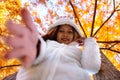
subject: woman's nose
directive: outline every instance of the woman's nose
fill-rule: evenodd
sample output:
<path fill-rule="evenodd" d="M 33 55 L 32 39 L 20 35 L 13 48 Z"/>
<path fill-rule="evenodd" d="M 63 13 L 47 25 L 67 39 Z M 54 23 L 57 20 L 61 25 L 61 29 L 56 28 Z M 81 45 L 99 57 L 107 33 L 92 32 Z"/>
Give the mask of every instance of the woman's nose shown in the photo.
<path fill-rule="evenodd" d="M 65 37 L 69 36 L 67 35 L 69 34 L 65 32 L 63 35 Z"/>

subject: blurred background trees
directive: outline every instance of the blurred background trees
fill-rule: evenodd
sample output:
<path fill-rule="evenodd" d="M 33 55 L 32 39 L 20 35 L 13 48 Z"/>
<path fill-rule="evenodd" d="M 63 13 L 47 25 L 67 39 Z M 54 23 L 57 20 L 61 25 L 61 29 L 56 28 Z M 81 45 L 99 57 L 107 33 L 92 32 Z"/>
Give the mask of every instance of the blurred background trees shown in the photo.
<path fill-rule="evenodd" d="M 68 17 L 73 18 L 75 22 L 78 26 L 83 32 L 83 35 L 86 37 L 94 36 L 97 40 L 98 44 L 99 44 L 102 55 L 102 63 L 101 71 L 94 77 L 100 80 L 110 80 L 109 78 L 113 79 L 111 78 L 112 77 L 111 73 L 112 75 L 114 73 L 113 77 L 116 76 L 114 77 L 119 76 L 115 79 L 114 80 L 117 80 L 118 77 L 120 80 L 120 76 L 116 75 L 120 73 L 119 71 L 120 69 L 120 31 L 119 33 L 120 27 L 120 0 L 0 0 L 0 80 L 9 75 L 15 72 L 19 69 L 19 65 L 20 63 L 17 59 L 7 60 L 3 58 L 4 54 L 4 51 L 9 50 L 9 48 L 4 42 L 2 39 L 2 36 L 6 36 L 9 35 L 5 26 L 4 25 L 4 24 L 7 19 L 11 19 L 19 23 L 22 23 L 20 15 L 20 8 L 23 7 L 27 7 L 30 12 L 34 22 L 38 29 L 38 30 L 41 34 L 45 34 L 46 31 L 50 24 L 52 24 L 55 20 L 56 19 L 62 17 Z M 108 76 L 106 79 L 104 75 L 110 76 L 111 75 L 108 79 Z M 105 78 L 99 78 L 100 76 Z"/>

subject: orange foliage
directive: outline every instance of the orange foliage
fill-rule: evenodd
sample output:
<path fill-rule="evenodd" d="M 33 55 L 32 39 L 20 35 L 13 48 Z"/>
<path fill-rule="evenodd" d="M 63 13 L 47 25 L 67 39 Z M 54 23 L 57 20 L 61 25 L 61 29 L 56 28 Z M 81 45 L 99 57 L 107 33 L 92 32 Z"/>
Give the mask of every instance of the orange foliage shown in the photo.
<path fill-rule="evenodd" d="M 16 72 L 18 67 L 7 68 L 3 68 L 1 67 L 14 64 L 18 64 L 20 62 L 14 59 L 15 60 L 6 60 L 3 58 L 4 54 L 4 51 L 9 50 L 9 47 L 6 45 L 4 43 L 1 39 L 2 36 L 4 36 L 8 35 L 7 31 L 4 25 L 5 21 L 10 18 L 14 20 L 19 20 L 17 19 L 18 17 L 19 12 L 20 14 L 21 1 L 19 0 L 14 0 L 16 1 L 12 0 L 3 0 L 5 1 L 2 0 L 2 2 L 0 2 L 0 80 L 2 80 L 2 78 L 6 76 L 15 72 L 15 70 Z"/>
<path fill-rule="evenodd" d="M 37 17 L 36 16 L 35 22 L 37 22 L 37 23 L 41 24 L 41 19 Z"/>
<path fill-rule="evenodd" d="M 23 5 L 26 7 L 30 5 L 30 2 L 27 2 Z"/>
<path fill-rule="evenodd" d="M 38 3 L 41 3 L 46 4 L 45 0 L 38 0 Z"/>
<path fill-rule="evenodd" d="M 57 4 L 60 5 L 62 5 L 64 3 L 60 0 L 59 0 Z"/>
<path fill-rule="evenodd" d="M 52 8 L 46 7 L 47 4 L 46 3 L 47 0 L 38 0 L 37 4 L 35 5 L 30 2 L 26 2 L 24 5 L 24 6 L 29 8 L 31 11 L 32 16 L 35 16 L 35 20 L 34 21 L 40 25 L 44 32 L 45 31 L 46 31 L 44 27 L 43 21 L 45 21 L 46 21 L 47 24 L 48 25 L 52 24 L 52 21 L 53 23 L 55 17 L 59 17 L 59 15 L 56 10 L 55 12 Z M 73 4 L 76 14 L 80 21 L 88 37 L 90 36 L 92 23 L 94 10 L 94 0 L 81 0 L 76 3 L 75 0 L 71 0 Z M 98 32 L 95 36 L 98 41 L 109 41 L 120 40 L 120 31 L 119 33 L 120 27 L 120 12 L 116 12 L 103 26 Z M 0 37 L 2 35 L 6 35 L 7 33 L 5 28 L 4 25 L 3 25 L 6 20 L 6 19 L 10 18 L 16 20 L 18 19 L 18 16 L 20 12 L 21 2 L 21 0 L 1 0 L 4 2 L 0 2 L 0 31 L 2 31 L 2 33 L 0 33 Z M 106 0 L 98 0 L 98 3 L 96 16 L 94 25 L 94 29 L 93 34 L 95 33 L 104 22 L 109 16 L 113 10 L 111 7 L 111 2 L 107 3 L 109 2 Z M 13 60 L 7 61 L 2 58 L 1 58 L 4 54 L 4 50 L 7 48 L 0 40 L 0 67 L 3 66 L 8 65 L 17 64 L 20 62 L 16 60 Z M 116 61 L 116 57 L 115 56 L 119 53 L 112 52 L 114 51 L 107 50 L 103 50 L 104 53 L 111 62 L 115 65 L 118 70 L 120 70 L 120 62 Z M 44 18 L 45 20 L 42 20 L 40 17 L 37 16 L 39 15 L 36 11 L 32 11 L 34 6 L 34 9 L 36 7 L 42 3 L 42 5 L 45 5 L 46 9 L 49 9 L 45 17 L 44 15 Z M 72 15 L 73 18 L 75 16 L 72 8 L 68 2 L 66 5 L 63 4 L 64 2 L 65 1 L 66 4 L 67 0 L 58 0 L 57 5 L 65 6 L 65 11 L 63 11 L 68 13 L 68 17 L 70 17 Z M 17 68 L 3 68 L 5 69 L 1 69 L 0 72 L 0 80 L 4 77 L 8 75 L 9 75 L 8 72 L 10 72 L 10 74 L 16 71 L 17 71 Z M 99 43 L 99 46 L 105 48 L 109 48 L 114 44 L 107 44 Z M 120 52 L 120 43 L 118 44 L 117 44 L 113 47 L 110 49 L 116 50 Z M 120 7 L 119 5 L 118 9 L 118 11 Z M 47 22 L 48 21 L 50 22 L 47 23 Z M 115 0 L 118 1 L 120 0 Z M 79 26 L 78 22 L 77 23 Z M 31 6 L 32 4 L 33 6 Z M 104 37 L 103 35 L 104 33 Z"/>

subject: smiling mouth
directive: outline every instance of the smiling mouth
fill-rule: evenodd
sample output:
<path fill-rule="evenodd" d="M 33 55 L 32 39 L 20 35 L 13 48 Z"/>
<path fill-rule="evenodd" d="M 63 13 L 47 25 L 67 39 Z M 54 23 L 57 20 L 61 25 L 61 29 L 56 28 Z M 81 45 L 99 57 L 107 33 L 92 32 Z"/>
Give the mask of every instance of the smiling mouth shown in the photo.
<path fill-rule="evenodd" d="M 66 38 L 62 38 L 61 40 L 65 42 L 70 40 Z"/>

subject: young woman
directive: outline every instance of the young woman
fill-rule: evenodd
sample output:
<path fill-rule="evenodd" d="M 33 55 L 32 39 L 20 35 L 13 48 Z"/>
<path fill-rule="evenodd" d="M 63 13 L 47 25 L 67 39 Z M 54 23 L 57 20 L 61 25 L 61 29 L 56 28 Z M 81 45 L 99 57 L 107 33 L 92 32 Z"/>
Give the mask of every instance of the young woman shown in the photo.
<path fill-rule="evenodd" d="M 24 38 L 20 38 L 21 41 L 28 41 L 29 43 L 20 44 L 16 43 L 13 44 L 12 41 L 17 39 L 18 36 L 19 37 L 21 37 L 20 33 L 13 30 L 15 33 L 19 33 L 18 34 L 16 38 L 16 35 L 15 34 L 15 38 L 9 38 L 11 39 L 9 43 L 8 41 L 8 44 L 12 45 L 14 48 L 11 54 L 7 54 L 7 57 L 11 58 L 15 58 L 16 57 L 20 59 L 23 64 L 24 68 L 23 66 L 19 71 L 17 75 L 17 79 L 15 80 L 90 80 L 90 78 L 89 74 L 94 74 L 98 72 L 100 68 L 101 64 L 101 62 L 99 48 L 94 38 L 91 37 L 84 40 L 79 29 L 78 28 L 74 23 L 74 22 L 69 19 L 65 18 L 58 19 L 55 23 L 50 26 L 46 35 L 42 37 L 40 35 L 39 38 L 39 43 L 38 40 L 37 35 L 38 33 L 33 31 L 35 31 L 33 24 L 32 26 L 25 21 L 25 19 L 29 19 L 27 20 L 31 21 L 30 15 L 29 17 L 25 18 L 24 13 L 25 13 L 29 14 L 27 10 L 23 10 L 24 14 L 23 12 L 23 18 L 28 28 L 23 28 L 24 31 L 30 30 L 26 33 L 27 32 L 23 32 L 23 33 L 29 36 L 24 36 Z M 24 46 L 25 44 L 30 46 L 24 47 L 23 52 L 19 53 L 19 49 L 21 45 Z M 40 45 L 39 49 L 36 49 L 36 44 Z M 33 51 L 29 53 L 27 53 L 31 48 Z M 81 49 L 80 50 L 80 46 L 82 46 L 85 48 Z M 14 26 L 15 27 L 16 26 L 15 23 L 12 23 Z M 30 64 L 29 60 L 32 61 Z M 31 47 L 30 43 L 33 46 Z M 12 31 L 12 29 L 8 29 Z M 10 27 L 9 25 L 6 26 Z M 11 23 L 7 23 L 10 24 L 12 24 Z M 33 57 L 30 56 L 32 55 Z M 35 39 L 35 43 L 34 41 Z M 16 55 L 15 53 L 16 51 Z"/>

